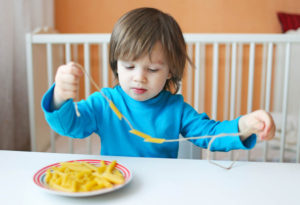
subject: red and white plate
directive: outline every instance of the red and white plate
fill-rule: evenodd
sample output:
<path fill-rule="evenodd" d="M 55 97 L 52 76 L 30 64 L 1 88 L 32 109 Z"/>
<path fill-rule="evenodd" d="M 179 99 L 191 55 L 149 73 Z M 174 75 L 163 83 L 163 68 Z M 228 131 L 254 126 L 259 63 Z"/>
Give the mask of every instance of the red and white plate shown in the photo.
<path fill-rule="evenodd" d="M 106 188 L 98 190 L 86 192 L 65 192 L 51 188 L 48 185 L 45 181 L 45 177 L 46 173 L 47 170 L 52 167 L 56 167 L 60 166 L 60 162 L 46 166 L 39 170 L 34 174 L 33 179 L 34 182 L 40 189 L 50 193 L 64 196 L 77 197 L 82 197 L 98 195 L 114 191 L 119 189 L 123 187 L 129 183 L 131 181 L 132 177 L 132 172 L 126 167 L 118 163 L 116 164 L 115 168 L 117 169 L 123 174 L 125 181 L 124 183 L 120 185 L 116 185 L 111 188 Z M 87 159 L 83 159 L 79 160 L 75 160 L 69 161 L 67 162 L 72 162 L 76 161 L 81 162 L 86 162 L 94 165 L 98 165 L 102 160 Z M 105 164 L 107 165 L 111 163 L 110 161 L 105 161 L 104 159 Z"/>

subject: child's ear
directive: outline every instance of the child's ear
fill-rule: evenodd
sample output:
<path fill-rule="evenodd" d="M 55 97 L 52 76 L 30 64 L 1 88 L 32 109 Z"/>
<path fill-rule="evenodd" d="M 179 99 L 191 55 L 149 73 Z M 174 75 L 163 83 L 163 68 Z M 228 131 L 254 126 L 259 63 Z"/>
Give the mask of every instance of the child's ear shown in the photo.
<path fill-rule="evenodd" d="M 167 78 L 168 79 L 170 79 L 172 76 L 171 72 L 169 72 Z"/>

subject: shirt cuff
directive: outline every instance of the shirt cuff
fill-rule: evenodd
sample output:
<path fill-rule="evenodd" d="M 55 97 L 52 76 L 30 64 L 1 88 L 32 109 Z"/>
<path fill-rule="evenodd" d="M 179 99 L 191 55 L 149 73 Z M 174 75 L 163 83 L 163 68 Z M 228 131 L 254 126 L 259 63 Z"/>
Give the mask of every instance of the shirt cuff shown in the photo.
<path fill-rule="evenodd" d="M 52 108 L 52 104 L 54 92 L 55 82 L 50 88 L 44 95 L 41 102 L 41 106 L 44 112 L 47 113 L 52 113 L 56 111 Z M 72 104 L 73 100 L 71 99 L 70 99 L 63 103 L 63 105 L 57 110 L 66 109 L 62 107 L 69 106 L 71 106 L 67 104 L 71 104 L 70 103 Z"/>

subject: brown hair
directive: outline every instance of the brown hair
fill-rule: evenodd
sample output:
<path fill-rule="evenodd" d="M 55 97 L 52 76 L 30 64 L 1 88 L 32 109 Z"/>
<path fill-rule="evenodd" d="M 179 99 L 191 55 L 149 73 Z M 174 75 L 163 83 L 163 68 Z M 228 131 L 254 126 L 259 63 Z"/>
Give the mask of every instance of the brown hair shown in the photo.
<path fill-rule="evenodd" d="M 155 8 L 139 8 L 128 12 L 121 17 L 115 25 L 111 36 L 110 43 L 109 59 L 111 68 L 116 78 L 118 77 L 117 70 L 117 59 L 128 60 L 133 60 L 133 61 L 146 54 L 150 56 L 154 44 L 159 41 L 162 45 L 168 64 L 171 74 L 171 78 L 167 80 L 166 84 L 164 88 L 165 89 L 175 93 L 180 89 L 180 81 L 183 77 L 183 73 L 186 61 L 187 59 L 191 64 L 191 62 L 187 55 L 186 46 L 181 29 L 173 17 Z"/>

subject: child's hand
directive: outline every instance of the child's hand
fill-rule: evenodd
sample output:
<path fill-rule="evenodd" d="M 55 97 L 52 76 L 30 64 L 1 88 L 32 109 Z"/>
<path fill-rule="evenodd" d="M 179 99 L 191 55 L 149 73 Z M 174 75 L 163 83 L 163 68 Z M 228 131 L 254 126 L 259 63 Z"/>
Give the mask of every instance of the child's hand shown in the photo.
<path fill-rule="evenodd" d="M 65 101 L 72 98 L 76 98 L 79 87 L 79 80 L 83 73 L 76 63 L 72 62 L 69 63 L 65 65 L 61 65 L 58 69 L 55 78 L 55 83 L 53 102 L 53 107 L 54 109 L 58 109 Z"/>
<path fill-rule="evenodd" d="M 270 140 L 274 137 L 275 133 L 275 124 L 271 115 L 267 112 L 263 110 L 258 110 L 241 117 L 239 121 L 239 131 L 245 133 L 245 135 L 241 136 L 242 141 L 243 140 L 250 136 L 251 134 L 255 133 L 262 140 Z"/>

